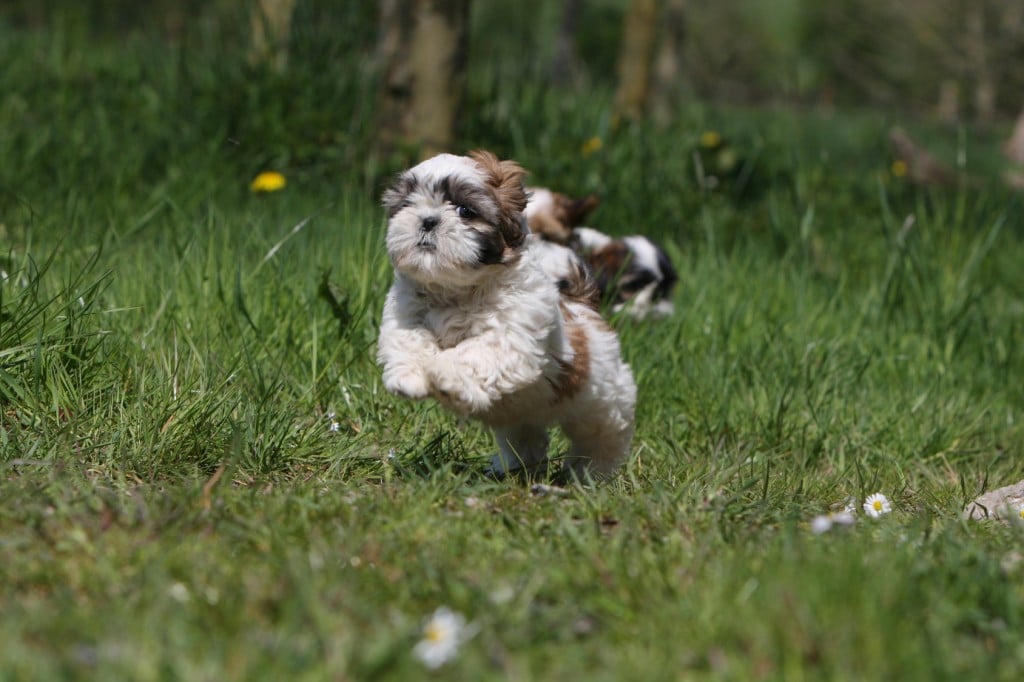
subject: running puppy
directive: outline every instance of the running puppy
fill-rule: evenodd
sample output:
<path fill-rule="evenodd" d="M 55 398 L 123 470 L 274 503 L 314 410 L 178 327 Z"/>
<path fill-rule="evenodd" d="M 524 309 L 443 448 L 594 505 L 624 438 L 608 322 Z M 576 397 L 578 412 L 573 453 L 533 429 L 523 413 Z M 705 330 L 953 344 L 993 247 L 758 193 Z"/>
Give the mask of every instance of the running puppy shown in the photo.
<path fill-rule="evenodd" d="M 389 219 L 385 244 L 396 274 L 384 306 L 377 356 L 387 390 L 410 399 L 433 398 L 453 412 L 479 419 L 495 431 L 499 453 L 492 458 L 491 469 L 498 476 L 519 469 L 534 473 L 547 467 L 548 427 L 559 424 L 572 443 L 564 468 L 579 477 L 611 475 L 628 455 L 633 434 L 636 387 L 630 367 L 622 360 L 617 336 L 593 306 L 592 283 L 584 267 L 570 267 L 557 278 L 545 264 L 553 252 L 539 249 L 529 233 L 524 212 L 528 199 L 522 184 L 523 169 L 513 161 L 500 161 L 490 152 L 476 151 L 470 157 L 441 154 L 402 173 L 382 197 Z"/>

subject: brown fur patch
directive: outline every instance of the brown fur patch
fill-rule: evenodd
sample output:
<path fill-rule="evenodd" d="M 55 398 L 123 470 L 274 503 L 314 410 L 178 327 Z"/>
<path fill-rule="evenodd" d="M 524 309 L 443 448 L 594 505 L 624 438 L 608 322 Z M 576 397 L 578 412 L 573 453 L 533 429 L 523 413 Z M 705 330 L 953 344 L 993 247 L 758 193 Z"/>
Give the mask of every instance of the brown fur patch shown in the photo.
<path fill-rule="evenodd" d="M 593 194 L 583 198 L 573 198 L 563 194 L 555 192 L 553 194 L 556 207 L 556 217 L 569 228 L 581 225 L 588 215 L 600 202 L 599 198 Z"/>
<path fill-rule="evenodd" d="M 532 233 L 537 234 L 546 240 L 561 244 L 566 244 L 572 236 L 572 231 L 567 225 L 549 212 L 546 211 L 530 215 L 529 222 L 529 226 Z"/>
<path fill-rule="evenodd" d="M 591 253 L 587 257 L 588 263 L 599 280 L 603 278 L 612 279 L 625 267 L 630 256 L 629 248 L 624 241 L 614 240 L 606 246 Z"/>
<path fill-rule="evenodd" d="M 499 227 L 502 237 L 510 250 L 517 251 L 521 249 L 528 233 L 523 215 L 527 202 L 527 196 L 522 183 L 525 171 L 516 161 L 500 160 L 491 152 L 484 150 L 470 151 L 470 156 L 489 176 L 489 184 L 499 208 Z M 508 254 L 510 261 L 515 254 Z"/>
<path fill-rule="evenodd" d="M 595 281 L 583 263 L 574 260 L 570 271 L 565 278 L 558 280 L 558 288 L 562 297 L 579 302 L 595 310 L 599 309 L 601 294 Z"/>
<path fill-rule="evenodd" d="M 600 200 L 596 195 L 591 194 L 586 197 L 577 199 L 557 192 L 551 192 L 553 205 L 550 209 L 530 216 L 529 225 L 531 232 L 539 235 L 546 240 L 561 244 L 567 244 L 572 236 L 572 228 L 581 225 L 590 212 L 599 204 Z"/>
<path fill-rule="evenodd" d="M 566 305 L 562 304 L 560 306 L 566 325 L 566 333 L 573 352 L 573 357 L 571 361 L 557 360 L 564 373 L 558 382 L 553 384 L 555 394 L 554 403 L 570 398 L 577 393 L 589 377 L 590 371 L 590 355 L 589 342 L 586 334 L 584 321 L 573 315 Z"/>

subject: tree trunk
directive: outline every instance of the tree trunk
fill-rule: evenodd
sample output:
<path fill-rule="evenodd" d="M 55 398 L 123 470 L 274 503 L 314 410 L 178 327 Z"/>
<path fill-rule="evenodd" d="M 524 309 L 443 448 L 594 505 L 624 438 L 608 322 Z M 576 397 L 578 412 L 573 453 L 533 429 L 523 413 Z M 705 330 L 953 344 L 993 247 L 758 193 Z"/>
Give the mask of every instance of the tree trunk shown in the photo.
<path fill-rule="evenodd" d="M 655 37 L 655 26 L 658 13 L 658 2 L 654 0 L 632 0 L 625 21 L 624 35 L 618 65 L 618 85 L 615 103 L 615 112 L 618 117 L 635 120 L 643 117 L 648 104 Z"/>
<path fill-rule="evenodd" d="M 1011 136 L 1004 146 L 1004 153 L 1013 162 L 1019 164 L 1024 165 L 1024 110 L 1023 108 L 1017 119 Z"/>
<path fill-rule="evenodd" d="M 671 120 L 675 107 L 675 100 L 682 88 L 682 55 L 685 32 L 685 14 L 686 0 L 666 0 L 661 23 L 661 39 L 654 61 L 653 85 L 651 95 L 651 103 L 652 115 L 657 123 L 666 124 Z"/>
<path fill-rule="evenodd" d="M 417 148 L 419 159 L 453 149 L 462 99 L 468 32 L 469 0 L 383 0 L 380 5 L 381 30 L 378 55 L 383 67 L 377 99 L 376 138 L 378 150 L 387 156 L 403 146 L 410 152 Z"/>
<path fill-rule="evenodd" d="M 983 124 L 991 123 L 995 115 L 996 97 L 996 87 L 988 57 L 989 49 L 987 42 L 984 12 L 984 7 L 980 4 L 972 7 L 966 18 L 967 40 L 967 50 L 971 73 L 974 83 L 974 106 L 976 119 Z"/>
<path fill-rule="evenodd" d="M 249 62 L 254 66 L 265 65 L 276 71 L 284 71 L 287 65 L 287 59 L 290 40 L 292 15 L 297 0 L 259 0 L 250 17 L 252 41 L 249 53 Z"/>
<path fill-rule="evenodd" d="M 582 70 L 576 48 L 576 41 L 575 37 L 581 0 L 564 0 L 558 31 L 556 35 L 550 72 L 552 83 L 557 87 L 575 87 L 580 84 Z"/>
<path fill-rule="evenodd" d="M 941 82 L 939 92 L 939 98 L 936 113 L 939 120 L 947 124 L 956 124 L 959 120 L 959 86 L 957 82 L 954 78 L 946 78 Z"/>

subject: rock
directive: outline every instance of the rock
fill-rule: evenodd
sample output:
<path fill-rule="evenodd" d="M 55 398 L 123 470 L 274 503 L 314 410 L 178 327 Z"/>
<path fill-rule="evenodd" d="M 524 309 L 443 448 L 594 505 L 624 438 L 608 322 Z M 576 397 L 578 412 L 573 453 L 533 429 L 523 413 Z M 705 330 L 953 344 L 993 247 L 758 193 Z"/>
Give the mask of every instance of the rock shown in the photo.
<path fill-rule="evenodd" d="M 982 495 L 969 504 L 963 512 L 964 519 L 1022 519 L 1024 506 L 1024 480 L 1014 484 L 996 489 Z"/>

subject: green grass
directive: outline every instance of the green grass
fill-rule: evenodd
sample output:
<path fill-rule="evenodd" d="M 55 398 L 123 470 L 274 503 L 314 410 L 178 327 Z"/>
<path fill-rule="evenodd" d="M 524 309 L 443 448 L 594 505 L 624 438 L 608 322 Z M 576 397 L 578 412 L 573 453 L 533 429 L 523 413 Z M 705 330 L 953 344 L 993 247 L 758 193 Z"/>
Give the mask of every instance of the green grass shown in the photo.
<path fill-rule="evenodd" d="M 513 49 L 530 27 L 528 13 L 477 13 L 476 22 L 519 21 L 507 42 L 474 43 L 463 148 L 485 146 L 524 162 L 537 182 L 603 194 L 593 225 L 613 233 L 644 232 L 664 242 L 680 270 L 676 317 L 655 323 L 614 320 L 640 389 L 634 455 L 616 480 L 547 497 L 482 475 L 492 447 L 488 432 L 427 405 L 386 395 L 373 359 L 380 306 L 390 280 L 378 196 L 396 163 L 367 153 L 373 82 L 360 50 L 373 34 L 356 9 L 330 17 L 353 44 L 309 18 L 298 30 L 304 41 L 286 78 L 244 68 L 244 44 L 221 16 L 197 16 L 181 50 L 145 27 L 114 40 L 70 16 L 33 28 L 0 28 L 0 453 L 0 679 L 408 679 L 426 674 L 411 654 L 425 616 L 445 604 L 473 621 L 477 632 L 439 676 L 463 679 L 1009 679 L 1024 665 L 1021 528 L 962 522 L 959 511 L 979 492 L 1023 478 L 1024 237 L 1021 200 L 998 188 L 914 189 L 889 176 L 885 132 L 896 119 L 883 113 L 740 110 L 687 101 L 667 126 L 613 124 L 607 82 L 566 98 L 537 84 L 542 68 Z M 706 128 L 725 134 L 754 171 L 747 186 L 709 194 L 699 189 L 690 155 Z M 813 536 L 810 518 L 877 491 L 893 499 L 895 513 L 842 532 Z M 937 147 L 966 145 L 969 172 L 996 167 L 996 137 L 917 126 Z M 248 194 L 248 181 L 266 167 L 286 173 L 288 188 L 266 197 Z M 581 145 L 596 135 L 602 149 L 583 157 Z"/>

